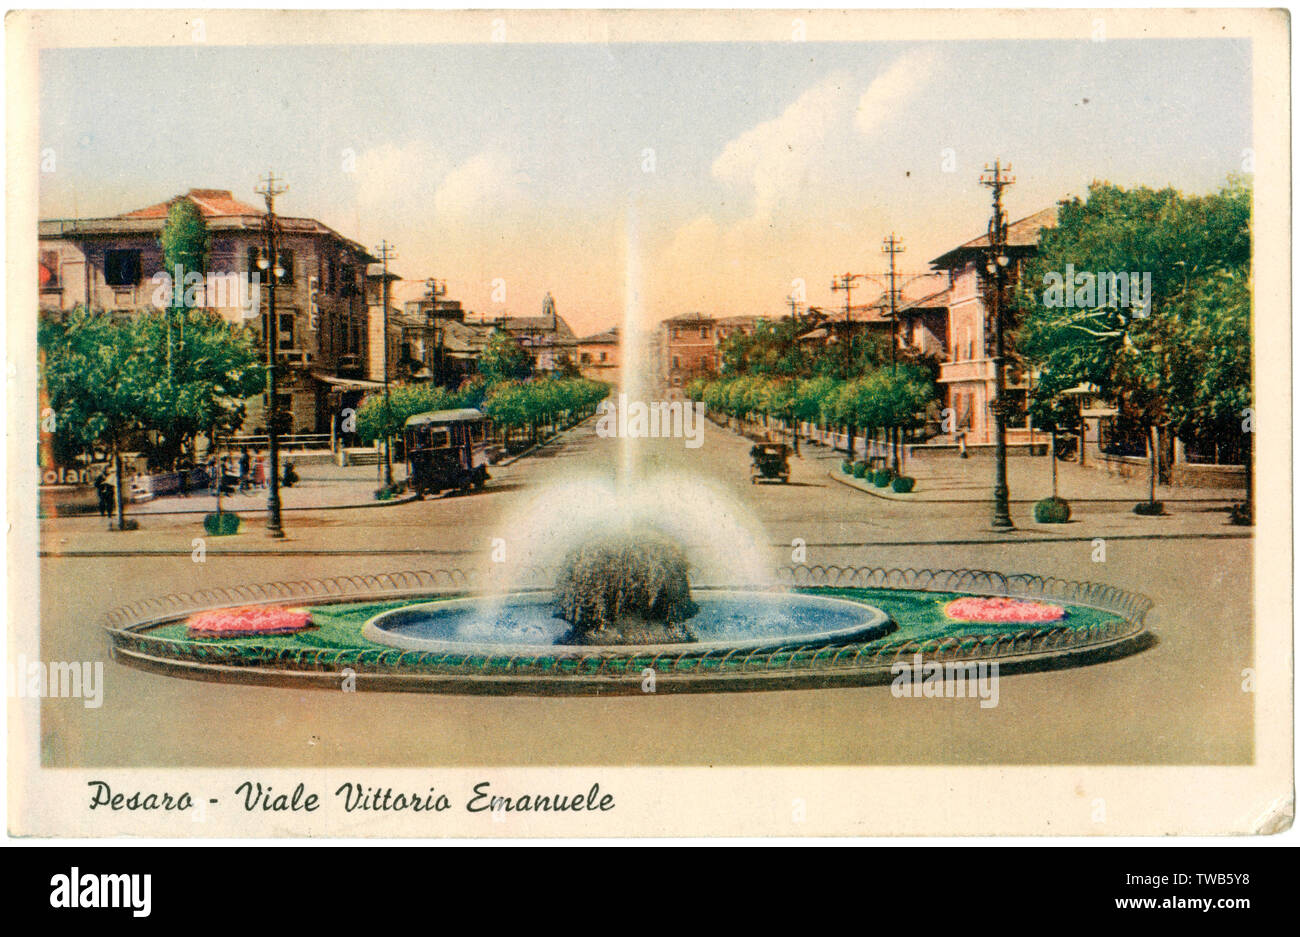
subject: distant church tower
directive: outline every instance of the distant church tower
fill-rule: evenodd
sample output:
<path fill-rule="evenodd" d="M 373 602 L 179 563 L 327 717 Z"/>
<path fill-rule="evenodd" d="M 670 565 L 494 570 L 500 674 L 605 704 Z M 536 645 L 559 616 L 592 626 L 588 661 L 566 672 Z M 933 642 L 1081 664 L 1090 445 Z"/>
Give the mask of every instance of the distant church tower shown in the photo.
<path fill-rule="evenodd" d="M 557 328 L 556 319 L 556 309 L 554 300 L 552 296 L 548 291 L 545 296 L 543 306 L 543 317 L 551 319 L 551 325 L 553 331 Z"/>

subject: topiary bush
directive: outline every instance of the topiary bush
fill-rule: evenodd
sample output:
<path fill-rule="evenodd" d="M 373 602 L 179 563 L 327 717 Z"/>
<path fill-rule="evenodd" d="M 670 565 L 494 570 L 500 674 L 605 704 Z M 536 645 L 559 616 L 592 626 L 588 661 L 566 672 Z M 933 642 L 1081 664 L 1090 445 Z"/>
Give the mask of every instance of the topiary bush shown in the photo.
<path fill-rule="evenodd" d="M 1165 514 L 1163 503 L 1158 500 L 1153 502 L 1142 502 L 1135 505 L 1133 513 L 1143 516 L 1161 516 Z"/>
<path fill-rule="evenodd" d="M 239 531 L 241 520 L 238 515 L 227 512 L 211 513 L 204 516 L 203 523 L 206 533 L 211 536 L 222 536 L 235 534 Z"/>
<path fill-rule="evenodd" d="M 848 460 L 846 460 L 841 463 L 841 469 L 844 474 L 852 474 L 854 466 L 854 463 Z"/>
<path fill-rule="evenodd" d="M 1034 507 L 1034 518 L 1037 523 L 1052 524 L 1066 523 L 1071 518 L 1071 510 L 1068 501 L 1060 497 L 1052 496 L 1038 501 Z"/>
<path fill-rule="evenodd" d="M 887 487 L 892 481 L 895 475 L 890 468 L 883 468 L 878 470 L 874 473 L 873 482 L 876 487 Z"/>
<path fill-rule="evenodd" d="M 860 479 L 864 478 L 867 473 L 867 464 L 862 461 L 853 462 L 852 473 L 853 477 Z"/>
<path fill-rule="evenodd" d="M 892 490 L 897 493 L 909 493 L 913 490 L 915 483 L 915 478 L 900 475 L 892 480 Z"/>

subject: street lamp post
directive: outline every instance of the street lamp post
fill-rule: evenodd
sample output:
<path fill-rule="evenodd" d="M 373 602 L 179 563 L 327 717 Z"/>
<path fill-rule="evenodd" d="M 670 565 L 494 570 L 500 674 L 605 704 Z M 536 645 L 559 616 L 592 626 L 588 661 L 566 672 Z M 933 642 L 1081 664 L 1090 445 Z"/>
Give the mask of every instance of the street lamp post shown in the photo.
<path fill-rule="evenodd" d="M 395 251 L 387 241 L 383 240 L 376 249 L 382 264 L 381 297 L 382 352 L 383 384 L 385 412 L 385 425 L 391 416 L 390 397 L 389 358 L 388 354 L 389 292 L 388 261 L 395 256 Z M 391 489 L 393 484 L 391 445 L 391 437 L 386 424 L 384 442 L 384 483 L 386 488 Z"/>
<path fill-rule="evenodd" d="M 266 333 L 267 389 L 268 397 L 267 418 L 269 450 L 268 533 L 271 538 L 281 538 L 285 536 L 282 524 L 280 491 L 279 455 L 278 354 L 278 318 L 276 302 L 276 281 L 285 273 L 279 262 L 277 239 L 277 226 L 274 211 L 274 197 L 287 190 L 288 186 L 278 186 L 274 174 L 270 172 L 265 183 L 257 190 L 264 196 L 266 207 L 264 219 L 265 254 L 257 260 L 259 269 L 269 274 L 268 288 L 268 312 Z"/>
<path fill-rule="evenodd" d="M 993 528 L 997 530 L 1010 530 L 1014 528 L 1009 511 L 1009 488 L 1007 483 L 1006 428 L 1007 405 L 1005 371 L 1005 350 L 1003 294 L 1009 260 L 1006 254 L 1006 222 L 1002 204 L 1002 189 L 1016 181 L 1003 170 L 1010 170 L 1010 166 L 1003 168 L 998 160 L 993 167 L 985 167 L 980 182 L 992 189 L 992 215 L 989 225 L 989 247 L 985 271 L 987 278 L 995 338 L 994 372 L 995 380 L 995 399 L 992 406 L 995 422 L 995 466 Z"/>

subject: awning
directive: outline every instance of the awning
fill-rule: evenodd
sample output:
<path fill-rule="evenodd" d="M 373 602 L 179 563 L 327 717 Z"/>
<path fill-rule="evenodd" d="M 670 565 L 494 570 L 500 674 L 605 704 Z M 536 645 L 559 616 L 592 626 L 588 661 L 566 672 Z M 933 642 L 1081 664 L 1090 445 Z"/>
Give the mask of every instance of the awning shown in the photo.
<path fill-rule="evenodd" d="M 312 377 L 322 382 L 350 389 L 363 390 L 372 390 L 381 389 L 385 386 L 382 382 L 371 381 L 351 378 L 344 378 L 313 371 Z"/>

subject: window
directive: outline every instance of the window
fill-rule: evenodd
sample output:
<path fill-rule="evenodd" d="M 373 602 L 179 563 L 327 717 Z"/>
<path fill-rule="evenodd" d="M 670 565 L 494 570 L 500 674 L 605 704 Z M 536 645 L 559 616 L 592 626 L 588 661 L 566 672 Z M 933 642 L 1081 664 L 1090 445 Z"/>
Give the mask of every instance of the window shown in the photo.
<path fill-rule="evenodd" d="M 61 288 L 60 269 L 60 256 L 58 251 L 40 251 L 39 268 L 39 285 L 41 290 L 55 290 Z"/>
<path fill-rule="evenodd" d="M 139 283 L 141 276 L 141 252 L 137 250 L 108 250 L 105 254 L 104 268 L 105 280 L 108 285 L 114 287 L 132 287 Z"/>
<path fill-rule="evenodd" d="M 707 326 L 702 326 L 699 331 L 699 337 L 706 340 L 709 336 L 709 330 Z"/>
<path fill-rule="evenodd" d="M 672 366 L 675 370 L 681 368 L 681 362 L 679 356 L 674 355 L 672 358 Z"/>
<path fill-rule="evenodd" d="M 278 322 L 277 339 L 278 350 L 289 350 L 294 348 L 294 335 L 295 313 L 291 311 L 277 311 Z M 267 339 L 267 331 L 268 315 L 264 313 L 262 317 L 262 339 L 264 345 Z"/>
<path fill-rule="evenodd" d="M 607 352 L 600 352 L 599 359 L 600 363 L 605 363 L 607 360 Z"/>
<path fill-rule="evenodd" d="M 580 364 L 591 364 L 591 357 L 590 353 L 582 352 L 579 356 L 579 360 Z"/>
<path fill-rule="evenodd" d="M 283 275 L 278 279 L 277 284 L 283 286 L 292 286 L 294 282 L 294 252 L 290 250 L 279 250 L 279 264 L 283 270 Z"/>

